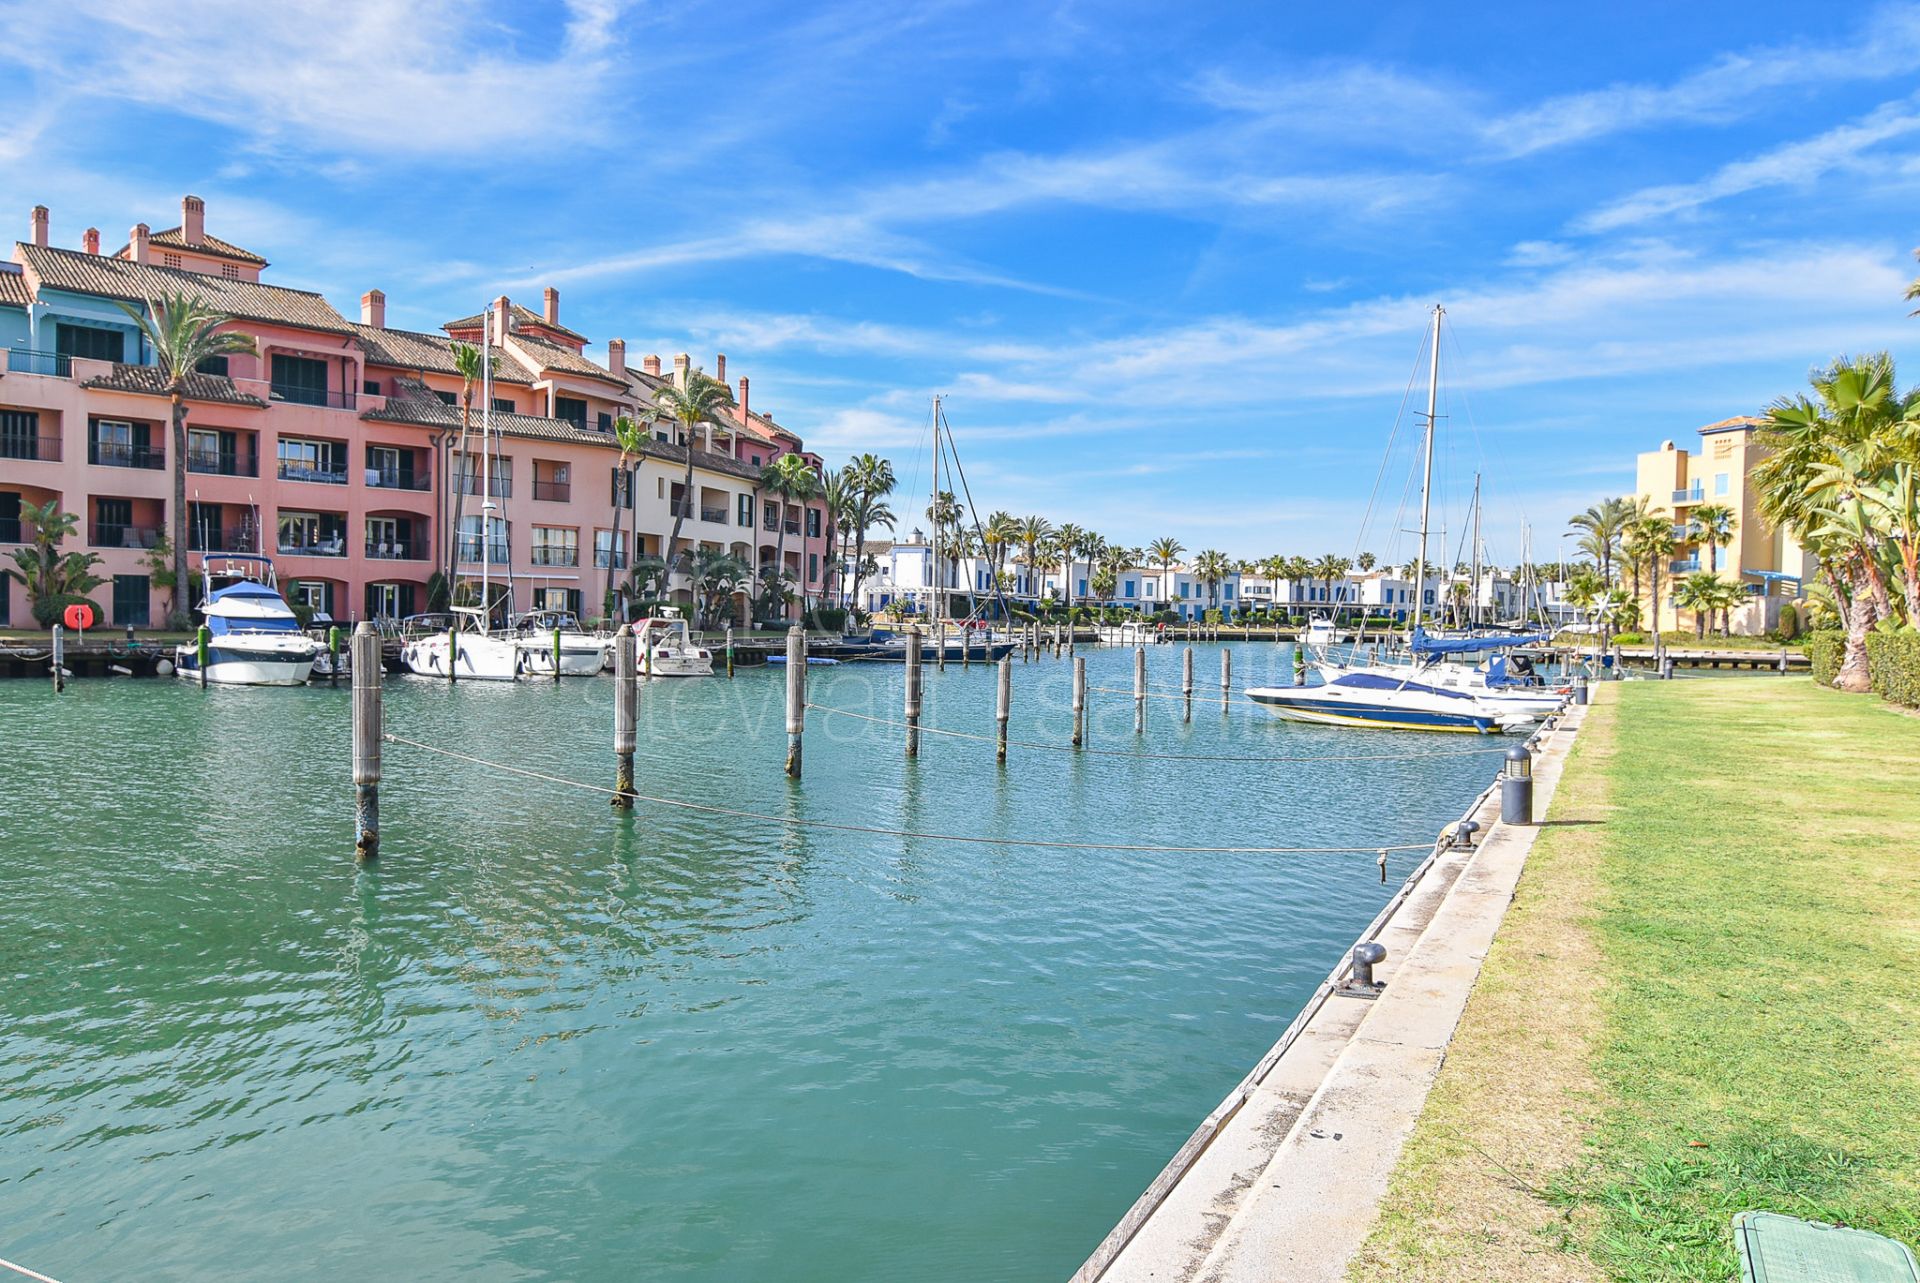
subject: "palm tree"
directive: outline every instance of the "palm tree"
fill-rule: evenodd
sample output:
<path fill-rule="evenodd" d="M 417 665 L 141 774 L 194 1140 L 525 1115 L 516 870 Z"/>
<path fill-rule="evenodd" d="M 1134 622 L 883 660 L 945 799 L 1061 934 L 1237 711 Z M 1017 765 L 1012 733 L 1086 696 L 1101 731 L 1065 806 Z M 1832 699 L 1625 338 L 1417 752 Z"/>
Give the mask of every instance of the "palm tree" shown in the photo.
<path fill-rule="evenodd" d="M 824 505 L 827 537 L 826 559 L 829 566 L 829 581 L 837 586 L 845 583 L 838 569 L 843 556 L 842 518 L 851 511 L 857 480 L 848 466 L 836 471 L 828 471 L 819 479 L 819 495 Z"/>
<path fill-rule="evenodd" d="M 480 349 L 461 342 L 451 344 L 452 361 L 462 380 L 461 401 L 461 434 L 457 454 L 462 466 L 456 470 L 451 523 L 447 541 L 448 551 L 445 573 L 448 586 L 457 582 L 459 540 L 466 488 L 469 478 L 466 474 L 474 392 L 482 380 L 483 361 Z M 499 357 L 493 356 L 492 365 L 497 370 Z M 482 497 L 483 507 L 487 497 Z"/>
<path fill-rule="evenodd" d="M 1215 550 L 1205 550 L 1196 555 L 1193 565 L 1193 571 L 1207 587 L 1209 610 L 1217 605 L 1219 588 L 1222 581 L 1232 573 L 1232 561 L 1224 554 Z"/>
<path fill-rule="evenodd" d="M 202 299 L 182 293 L 147 299 L 144 309 L 116 300 L 117 306 L 130 317 L 151 346 L 171 403 L 173 500 L 171 514 L 175 585 L 189 585 L 188 571 L 186 390 L 188 377 L 211 358 L 256 351 L 253 339 L 245 334 L 217 330 L 233 318 L 208 306 Z M 176 592 L 175 609 L 167 624 L 172 629 L 185 629 L 191 621 Z"/>
<path fill-rule="evenodd" d="M 1920 466 L 1910 462 L 1901 462 L 1894 465 L 1883 482 L 1864 487 L 1859 496 L 1877 528 L 1883 532 L 1894 549 L 1903 586 L 1905 617 L 1909 627 L 1920 626 Z"/>
<path fill-rule="evenodd" d="M 700 548 L 693 553 L 691 571 L 695 586 L 699 626 L 704 628 L 718 612 L 720 602 L 739 589 L 751 576 L 750 567 L 734 554 L 720 549 Z"/>
<path fill-rule="evenodd" d="M 1063 523 L 1054 531 L 1054 542 L 1064 564 L 1062 574 L 1064 603 L 1071 623 L 1074 597 L 1073 569 L 1079 550 L 1089 536 L 1090 532 L 1072 523 Z"/>
<path fill-rule="evenodd" d="M 1621 547 L 1627 529 L 1637 519 L 1634 503 L 1628 499 L 1615 497 L 1606 499 L 1570 519 L 1568 525 L 1588 533 L 1579 541 L 1582 549 L 1596 560 L 1602 579 L 1611 584 L 1614 559 Z"/>
<path fill-rule="evenodd" d="M 695 368 L 688 376 L 684 390 L 670 383 L 657 393 L 657 411 L 660 417 L 678 425 L 678 436 L 687 456 L 681 502 L 675 506 L 675 519 L 663 555 L 671 572 L 677 570 L 683 553 L 676 548 L 687 513 L 696 501 L 694 489 L 694 433 L 701 425 L 718 417 L 721 411 L 734 405 L 733 396 L 725 384 Z"/>
<path fill-rule="evenodd" d="M 1716 573 L 1709 571 L 1697 571 L 1689 574 L 1674 586 L 1673 601 L 1676 607 L 1689 610 L 1694 614 L 1696 638 L 1704 638 L 1708 621 L 1720 604 L 1723 584 Z"/>
<path fill-rule="evenodd" d="M 895 488 L 896 483 L 891 462 L 867 452 L 851 460 L 843 472 L 850 471 L 854 477 L 853 501 L 850 515 L 855 537 L 853 600 L 859 602 L 859 590 L 866 573 L 865 543 L 870 529 L 880 526 L 892 531 L 896 519 L 885 499 Z"/>
<path fill-rule="evenodd" d="M 1053 531 L 1050 523 L 1043 516 L 1031 515 L 1018 520 L 1017 540 L 1022 547 L 1028 570 L 1031 594 L 1037 605 L 1040 595 L 1040 584 L 1038 560 L 1041 547 L 1052 537 Z"/>
<path fill-rule="evenodd" d="M 1655 514 L 1640 519 L 1625 534 L 1622 545 L 1632 545 L 1648 570 L 1650 601 L 1650 627 L 1654 635 L 1656 656 L 1662 651 L 1660 612 L 1660 579 L 1662 566 L 1672 555 L 1678 543 L 1670 517 Z"/>
<path fill-rule="evenodd" d="M 787 530 L 785 507 L 787 499 L 811 499 L 818 482 L 806 460 L 798 455 L 789 453 L 778 456 L 763 468 L 760 480 L 760 490 L 777 497 L 781 511 L 777 535 L 776 572 L 780 577 L 785 578 L 784 545 Z"/>
<path fill-rule="evenodd" d="M 97 554 L 59 551 L 63 542 L 74 533 L 79 521 L 78 515 L 60 511 L 58 499 L 39 505 L 22 505 L 19 522 L 33 527 L 33 538 L 24 546 L 10 550 L 15 569 L 0 569 L 0 592 L 10 578 L 23 584 L 35 621 L 49 628 L 59 619 L 59 612 L 69 598 L 83 597 L 106 581 L 91 571 L 100 560 Z"/>
<path fill-rule="evenodd" d="M 614 489 L 609 531 L 609 544 L 607 556 L 607 599 L 611 603 L 616 593 L 618 562 L 618 534 L 620 530 L 620 503 L 623 495 L 637 512 L 635 493 L 638 468 L 644 460 L 644 448 L 649 436 L 640 423 L 625 415 L 615 418 L 613 429 L 614 438 L 620 449 L 616 472 L 619 483 Z M 637 545 L 631 550 L 637 554 Z"/>
<path fill-rule="evenodd" d="M 1377 563 L 1377 558 L 1370 552 L 1361 552 L 1357 558 L 1357 565 L 1364 572 L 1370 572 Z"/>
<path fill-rule="evenodd" d="M 1688 525 L 1688 539 L 1709 551 L 1709 571 L 1717 574 L 1717 552 L 1719 548 L 1729 546 L 1733 540 L 1737 524 L 1737 514 L 1730 505 L 1709 502 L 1698 505 L 1691 512 Z"/>
<path fill-rule="evenodd" d="M 1153 540 L 1147 547 L 1147 552 L 1160 567 L 1161 581 L 1161 597 L 1163 601 L 1170 598 L 1168 578 L 1172 564 L 1186 551 L 1183 545 L 1174 537 L 1161 537 Z"/>

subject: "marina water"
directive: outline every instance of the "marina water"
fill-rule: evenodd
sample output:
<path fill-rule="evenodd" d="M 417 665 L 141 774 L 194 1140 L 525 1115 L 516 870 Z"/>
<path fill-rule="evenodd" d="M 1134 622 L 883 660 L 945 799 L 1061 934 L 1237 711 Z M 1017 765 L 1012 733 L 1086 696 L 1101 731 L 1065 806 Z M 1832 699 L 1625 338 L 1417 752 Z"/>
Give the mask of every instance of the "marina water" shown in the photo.
<path fill-rule="evenodd" d="M 1288 856 L 1096 851 L 965 844 L 771 824 L 648 805 L 621 819 L 601 796 L 388 745 L 380 860 L 354 867 L 346 688 L 198 690 L 177 681 L 0 682 L 0 715 L 16 757 L 0 806 L 5 1040 L 0 1059 L 0 1253 L 60 1278 L 897 1280 L 1065 1279 L 1205 1114 L 1254 1062 L 1387 896 L 1372 853 Z M 1171 846 L 1326 846 L 1427 842 L 1491 779 L 1505 745 L 1495 740 L 1286 726 L 1245 705 L 1151 699 L 1145 739 L 1133 736 L 1130 693 L 1092 694 L 1089 747 L 1167 756 L 1126 758 L 1021 748 L 1068 739 L 1068 664 L 1016 664 L 1011 762 L 998 769 L 989 743 L 926 734 L 918 763 L 902 759 L 900 729 L 810 712 L 804 782 L 782 779 L 781 670 L 646 685 L 641 694 L 639 790 L 650 795 L 883 830 Z M 391 677 L 385 712 L 390 733 L 596 785 L 611 783 L 611 679 L 455 687 Z M 992 735 L 993 671 L 927 671 L 925 726 Z M 898 720 L 901 669 L 853 665 L 809 670 L 812 702 Z M 1236 687 L 1287 680 L 1279 647 L 1235 646 Z M 1130 688 L 1131 651 L 1086 651 L 1093 688 Z M 1150 649 L 1153 689 L 1178 691 L 1179 647 Z M 1198 696 L 1217 700 L 1218 647 L 1197 647 Z M 1204 760 L 1197 755 L 1341 758 L 1283 763 Z M 1418 855 L 1390 858 L 1396 883 Z"/>

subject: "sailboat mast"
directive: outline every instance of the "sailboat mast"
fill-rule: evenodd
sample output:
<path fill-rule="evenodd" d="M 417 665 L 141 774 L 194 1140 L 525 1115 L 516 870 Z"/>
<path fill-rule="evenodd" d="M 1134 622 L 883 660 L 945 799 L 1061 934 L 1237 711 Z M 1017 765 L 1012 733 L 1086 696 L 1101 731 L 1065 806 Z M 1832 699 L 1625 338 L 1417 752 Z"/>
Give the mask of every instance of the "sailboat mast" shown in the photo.
<path fill-rule="evenodd" d="M 483 312 L 482 383 L 482 517 L 480 533 L 482 578 L 482 619 L 489 629 L 491 621 L 490 580 L 490 522 L 494 506 L 490 482 L 490 452 L 492 399 L 491 370 L 491 331 L 494 309 L 490 306 Z"/>
<path fill-rule="evenodd" d="M 1480 622 L 1481 547 L 1480 475 L 1476 471 L 1473 495 L 1472 555 L 1471 560 L 1472 586 L 1469 608 L 1470 623 L 1477 628 Z"/>
<path fill-rule="evenodd" d="M 1444 313 L 1443 306 L 1436 305 L 1434 310 L 1424 448 L 1424 469 L 1421 496 L 1421 517 L 1414 598 L 1413 628 L 1418 631 L 1424 620 L 1424 597 L 1427 569 L 1435 421 L 1437 410 L 1437 389 L 1441 319 Z"/>
<path fill-rule="evenodd" d="M 933 620 L 937 625 L 944 622 L 944 586 L 940 561 L 940 496 L 941 430 L 940 417 L 941 399 L 937 394 L 933 399 L 932 443 L 933 449 L 932 486 L 929 514 L 931 531 L 930 558 L 930 582 L 933 587 Z"/>

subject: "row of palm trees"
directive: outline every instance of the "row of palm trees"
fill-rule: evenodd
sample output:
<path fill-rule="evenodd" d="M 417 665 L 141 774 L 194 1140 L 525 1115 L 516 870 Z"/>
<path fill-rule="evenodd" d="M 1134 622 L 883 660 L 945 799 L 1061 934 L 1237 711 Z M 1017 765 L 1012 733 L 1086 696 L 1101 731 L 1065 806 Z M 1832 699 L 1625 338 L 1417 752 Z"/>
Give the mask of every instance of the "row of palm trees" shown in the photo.
<path fill-rule="evenodd" d="M 1685 603 L 1679 601 L 1680 584 L 1672 584 L 1674 602 L 1696 612 L 1696 632 L 1704 632 L 1702 610 L 1728 615 L 1746 594 L 1742 585 L 1718 578 L 1717 551 L 1733 543 L 1739 519 L 1730 505 L 1710 501 L 1694 506 L 1678 527 L 1673 516 L 1654 511 L 1645 495 L 1631 498 L 1609 498 L 1570 518 L 1569 525 L 1580 534 L 1575 545 L 1592 563 L 1576 571 L 1567 582 L 1567 603 L 1590 612 L 1601 627 L 1604 644 L 1617 631 L 1639 624 L 1643 590 L 1649 607 L 1645 617 L 1658 632 L 1664 573 L 1677 553 L 1688 546 L 1707 551 L 1709 568 L 1689 574 Z"/>

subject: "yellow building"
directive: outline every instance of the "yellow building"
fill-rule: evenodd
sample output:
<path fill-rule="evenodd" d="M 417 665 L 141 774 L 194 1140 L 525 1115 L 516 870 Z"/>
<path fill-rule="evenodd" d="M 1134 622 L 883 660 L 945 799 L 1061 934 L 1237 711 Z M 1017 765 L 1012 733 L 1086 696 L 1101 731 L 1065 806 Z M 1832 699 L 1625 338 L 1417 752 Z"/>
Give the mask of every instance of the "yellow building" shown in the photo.
<path fill-rule="evenodd" d="M 1691 629 L 1692 613 L 1674 609 L 1670 595 L 1670 582 L 1698 570 L 1717 569 L 1721 577 L 1741 583 L 1753 594 L 1753 601 L 1731 614 L 1732 631 L 1739 634 L 1762 634 L 1777 624 L 1779 605 L 1802 595 L 1802 583 L 1812 572 L 1811 562 L 1791 536 L 1770 526 L 1761 515 L 1751 470 L 1771 452 L 1758 438 L 1759 417 L 1734 417 L 1700 428 L 1697 452 L 1677 448 L 1673 440 L 1637 457 L 1636 495 L 1650 511 L 1673 520 L 1678 548 L 1662 571 L 1661 629 Z M 1732 543 L 1713 551 L 1693 539 L 1692 512 L 1706 504 L 1722 504 L 1733 511 Z M 1642 611 L 1648 586 L 1642 583 Z"/>

